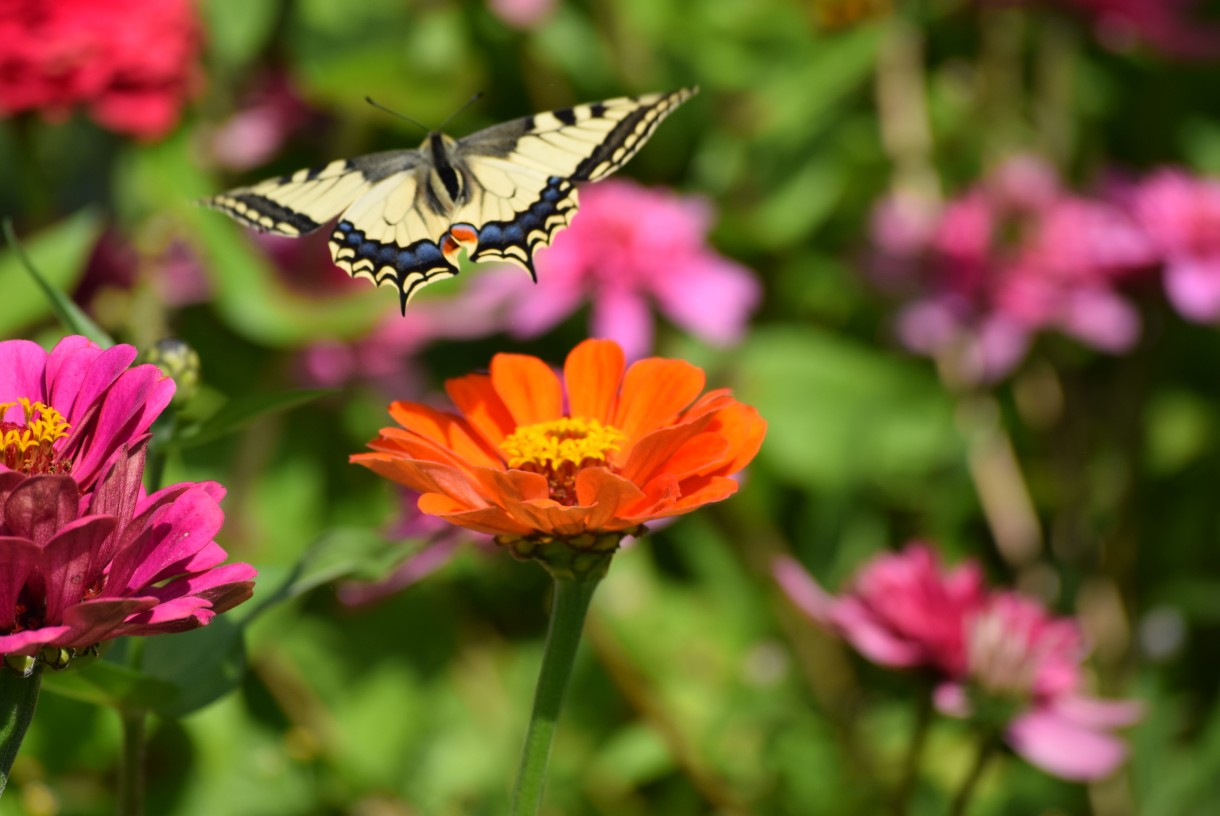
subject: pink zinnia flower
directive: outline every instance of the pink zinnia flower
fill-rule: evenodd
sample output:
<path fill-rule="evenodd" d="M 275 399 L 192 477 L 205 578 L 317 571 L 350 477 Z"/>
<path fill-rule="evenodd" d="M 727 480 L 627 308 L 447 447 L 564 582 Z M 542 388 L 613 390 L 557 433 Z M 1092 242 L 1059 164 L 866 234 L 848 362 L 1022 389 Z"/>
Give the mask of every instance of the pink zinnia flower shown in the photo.
<path fill-rule="evenodd" d="M 196 62 L 201 42 L 200 29 L 189 0 L 113 0 L 104 4 L 86 0 L 0 0 L 0 115 L 37 109 L 50 118 L 62 118 L 75 106 L 86 105 L 92 118 L 109 129 L 146 138 L 160 137 L 173 128 L 197 71 Z"/>
<path fill-rule="evenodd" d="M 1011 712 L 1002 726 L 1005 739 L 1025 760 L 1051 774 L 1074 781 L 1090 781 L 1110 775 L 1126 758 L 1126 745 L 1110 731 L 1137 722 L 1142 709 L 1135 701 L 1101 700 L 1084 695 L 1081 663 L 1087 651 L 1075 620 L 1050 615 L 1040 602 L 1013 592 L 997 592 L 990 597 L 987 607 L 966 620 L 968 670 L 964 677 L 945 682 L 935 693 L 939 709 L 955 716 L 970 716 L 979 708 Z M 975 705 L 988 700 L 987 706 Z"/>
<path fill-rule="evenodd" d="M 1134 207 L 1140 221 L 1163 257 L 1166 291 L 1170 301 L 1181 314 L 1190 320 L 1210 322 L 1220 317 L 1220 181 L 1197 179 L 1179 170 L 1162 170 L 1144 181 L 1134 193 Z"/>
<path fill-rule="evenodd" d="M 947 572 L 941 568 L 936 552 L 924 543 L 912 543 L 899 553 L 886 553 L 872 560 L 855 576 L 846 592 L 838 598 L 828 595 L 796 561 L 788 557 L 777 559 L 773 567 L 776 579 L 794 603 L 812 619 L 836 632 L 867 658 L 880 665 L 898 668 L 929 667 L 944 675 L 956 676 L 966 669 L 963 619 L 983 606 L 985 594 L 982 572 L 972 561 Z"/>
<path fill-rule="evenodd" d="M 880 202 L 873 217 L 874 274 L 881 285 L 909 299 L 897 318 L 898 334 L 910 349 L 951 361 L 954 375 L 969 383 L 997 380 L 1020 362 L 1035 334 L 1053 328 L 1111 354 L 1127 350 L 1139 336 L 1138 314 L 1116 289 L 1136 272 L 1153 267 L 1157 253 L 1137 224 L 1115 205 L 1062 192 L 1049 168 L 1031 157 L 1016 157 L 1001 165 L 985 182 L 942 207 L 926 202 L 895 198 Z"/>
<path fill-rule="evenodd" d="M 629 359 L 640 359 L 653 348 L 652 302 L 677 325 L 713 344 L 728 345 L 738 341 L 761 296 L 760 284 L 750 270 L 716 253 L 706 242 L 713 215 L 707 202 L 621 180 L 608 180 L 581 189 L 581 210 L 567 229 L 537 258 L 538 286 L 519 276 L 486 275 L 478 285 L 494 289 L 506 298 L 505 328 L 520 337 L 536 337 L 561 321 L 587 300 L 592 304 L 590 335 L 612 339 L 621 344 Z"/>
<path fill-rule="evenodd" d="M 1125 757 L 1125 745 L 1109 731 L 1134 722 L 1140 716 L 1139 704 L 1129 701 L 1104 701 L 1084 695 L 1081 664 L 1086 652 L 1078 626 L 1073 619 L 1051 616 L 1038 601 L 1007 591 L 987 593 L 978 564 L 970 561 L 948 572 L 939 566 L 934 550 L 915 542 L 899 553 L 881 555 L 866 564 L 842 596 L 831 597 L 791 558 L 777 558 L 772 571 L 792 601 L 815 621 L 840 635 L 865 657 L 882 666 L 929 669 L 939 682 L 934 695 L 938 709 L 953 716 L 987 719 L 985 726 L 999 730 L 1011 747 L 1032 764 L 1056 776 L 1077 781 L 1099 779 L 1114 771 Z"/>
<path fill-rule="evenodd" d="M 78 336 L 63 339 L 49 354 L 30 341 L 0 341 L 0 595 L 0 654 L 34 655 L 44 648 L 81 649 L 114 637 L 178 631 L 198 626 L 251 596 L 254 570 L 247 564 L 222 564 L 227 554 L 212 540 L 224 519 L 217 503 L 225 491 L 217 483 L 177 484 L 146 497 L 141 484 L 149 426 L 173 396 L 174 384 L 151 365 L 128 368 L 137 353 L 130 345 L 103 350 Z"/>

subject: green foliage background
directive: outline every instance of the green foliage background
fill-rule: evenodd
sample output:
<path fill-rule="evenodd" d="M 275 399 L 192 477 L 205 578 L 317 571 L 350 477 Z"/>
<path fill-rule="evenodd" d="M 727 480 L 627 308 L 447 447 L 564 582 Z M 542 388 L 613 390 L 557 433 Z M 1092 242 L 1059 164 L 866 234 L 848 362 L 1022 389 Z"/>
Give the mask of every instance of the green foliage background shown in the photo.
<path fill-rule="evenodd" d="M 203 358 L 203 388 L 183 415 L 202 419 L 230 401 L 297 388 L 297 352 L 310 341 L 358 339 L 398 304 L 361 283 L 319 295 L 280 277 L 243 229 L 191 202 L 231 186 L 343 156 L 417 144 L 418 133 L 364 104 L 365 95 L 424 122 L 441 122 L 478 89 L 488 94 L 449 129 L 459 134 L 540 109 L 697 83 L 703 92 L 664 124 L 624 175 L 707 197 L 719 211 L 714 244 L 758 272 L 767 296 L 746 341 L 726 353 L 665 328 L 657 351 L 695 361 L 770 421 L 769 438 L 739 497 L 668 526 L 618 556 L 598 596 L 551 765 L 550 814 L 869 814 L 887 812 L 913 730 L 921 690 L 912 679 L 870 666 L 796 614 L 768 576 L 771 555 L 793 552 L 829 587 L 837 587 L 866 557 L 915 537 L 938 541 L 949 558 L 980 557 L 997 584 L 1017 580 L 992 541 L 969 465 L 980 435 L 1009 434 L 1047 538 L 1039 575 L 1054 586 L 1057 609 L 1084 614 L 1097 645 L 1091 665 L 1103 694 L 1144 698 L 1147 716 L 1129 734 L 1133 760 L 1115 778 L 1088 788 L 1055 780 L 1008 755 L 985 774 L 974 814 L 1181 814 L 1220 813 L 1220 518 L 1217 514 L 1220 332 L 1181 321 L 1153 294 L 1142 305 L 1147 335 L 1132 354 L 1112 359 L 1051 336 L 996 394 L 990 420 L 942 386 L 931 363 L 905 355 L 889 335 L 891 309 L 859 272 L 871 204 L 889 189 L 895 164 L 880 138 L 876 70 L 913 31 L 922 42 L 937 175 L 948 191 L 962 189 L 1006 150 L 1041 149 L 1082 185 L 1112 166 L 1138 171 L 1167 163 L 1220 173 L 1220 102 L 1215 65 L 1179 63 L 1146 51 L 1110 53 L 1073 20 L 1031 11 L 987 16 L 967 2 L 898 2 L 896 11 L 826 28 L 818 14 L 836 0 L 643 0 L 563 2 L 539 29 L 513 31 L 479 2 L 205 0 L 205 82 L 177 131 L 150 145 L 115 137 L 78 118 L 60 125 L 25 117 L 0 123 L 0 213 L 12 215 L 37 266 L 57 285 L 72 290 L 103 227 L 115 230 L 149 254 L 181 240 L 202 258 L 215 297 L 174 312 L 158 301 L 146 267 L 132 285 L 93 303 L 95 317 L 119 340 L 145 347 L 167 332 L 188 340 Z M 541 569 L 469 546 L 439 572 L 374 606 L 350 610 L 335 599 L 337 576 L 376 576 L 419 543 L 385 541 L 403 501 L 394 487 L 346 463 L 384 423 L 389 394 L 360 384 L 245 424 L 240 432 L 169 452 L 167 479 L 217 479 L 228 487 L 223 546 L 261 571 L 255 600 L 228 624 L 174 639 L 162 664 L 168 712 L 221 696 L 187 716 L 156 718 L 149 747 L 150 815 L 502 814 L 526 722 L 546 624 L 548 584 Z M 124 677 L 77 686 L 69 676 L 50 678 L 0 816 L 112 813 L 119 719 L 92 699 L 124 699 Z M 210 168 L 200 146 L 269 65 L 286 71 L 321 117 L 265 166 L 239 177 Z M 524 350 L 557 362 L 584 334 L 584 314 L 533 343 L 499 336 L 434 344 L 416 362 L 434 393 L 444 378 L 484 366 L 495 351 Z M 975 739 L 963 724 L 939 720 L 930 734 L 910 812 L 942 814 L 973 760 Z M 10 252 L 0 258 L 0 330 L 51 344 L 62 330 Z M 249 656 L 203 682 L 191 656 L 229 654 L 243 639 Z M 1048 120 L 1040 104 L 1062 87 L 1067 95 Z M 424 297 L 451 297 L 463 281 L 432 286 Z"/>

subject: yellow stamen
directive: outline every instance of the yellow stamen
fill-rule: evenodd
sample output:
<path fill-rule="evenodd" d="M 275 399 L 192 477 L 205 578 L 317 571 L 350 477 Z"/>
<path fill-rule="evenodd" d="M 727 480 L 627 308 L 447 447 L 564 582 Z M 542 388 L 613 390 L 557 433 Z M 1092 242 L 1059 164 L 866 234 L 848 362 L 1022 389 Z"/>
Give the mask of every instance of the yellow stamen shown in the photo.
<path fill-rule="evenodd" d="M 54 442 L 68 435 L 71 426 L 56 409 L 41 402 L 23 397 L 14 402 L 0 403 L 0 461 L 9 468 L 27 473 L 47 473 L 58 472 L 62 469 L 53 449 Z M 24 422 L 7 421 L 2 418 L 14 405 L 20 405 L 24 414 Z"/>
<path fill-rule="evenodd" d="M 605 463 L 609 454 L 619 449 L 626 435 L 617 429 L 590 418 L 570 417 L 519 427 L 500 444 L 510 468 L 520 468 L 530 464 L 553 471 L 565 465 L 582 466 Z"/>

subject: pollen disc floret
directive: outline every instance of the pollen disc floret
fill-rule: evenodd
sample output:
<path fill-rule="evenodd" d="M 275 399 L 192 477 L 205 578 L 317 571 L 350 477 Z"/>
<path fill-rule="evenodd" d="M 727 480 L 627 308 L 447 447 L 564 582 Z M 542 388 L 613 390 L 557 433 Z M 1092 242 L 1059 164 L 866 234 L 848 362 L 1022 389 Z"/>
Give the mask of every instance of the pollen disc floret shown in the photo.
<path fill-rule="evenodd" d="M 42 402 L 22 397 L 15 401 L 0 403 L 0 462 L 9 469 L 29 474 L 44 474 L 65 473 L 70 470 L 70 462 L 60 460 L 53 446 L 56 441 L 68 435 L 70 426 L 60 412 Z M 24 416 L 22 421 L 3 420 L 13 406 L 20 405 Z"/>

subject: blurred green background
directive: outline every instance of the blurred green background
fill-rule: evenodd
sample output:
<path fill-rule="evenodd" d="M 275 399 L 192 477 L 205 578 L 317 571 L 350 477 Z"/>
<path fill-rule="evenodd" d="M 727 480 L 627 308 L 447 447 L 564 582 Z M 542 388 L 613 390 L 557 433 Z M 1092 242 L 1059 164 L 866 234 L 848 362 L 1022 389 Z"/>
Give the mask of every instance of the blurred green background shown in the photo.
<path fill-rule="evenodd" d="M 0 204 L 44 274 L 72 293 L 115 338 L 145 348 L 167 333 L 187 340 L 202 357 L 203 387 L 182 412 L 204 417 L 229 400 L 317 385 L 301 372 L 310 345 L 357 343 L 397 314 L 396 297 L 330 270 L 324 243 L 312 242 L 281 267 L 248 231 L 193 201 L 239 184 L 350 155 L 418 144 L 415 129 L 366 105 L 366 96 L 425 123 L 442 122 L 479 89 L 487 95 L 447 128 L 455 136 L 531 112 L 698 83 L 703 92 L 670 118 L 622 175 L 708 199 L 718 213 L 712 243 L 756 272 L 766 293 L 745 340 L 730 350 L 713 348 L 662 321 L 656 352 L 691 359 L 770 421 L 769 436 L 738 497 L 668 525 L 620 555 L 599 592 L 551 764 L 549 814 L 871 814 L 888 812 L 915 721 L 919 687 L 866 662 L 796 613 L 769 577 L 771 556 L 791 552 L 834 589 L 868 556 L 917 537 L 939 542 L 949 561 L 979 557 L 993 580 L 1044 594 L 1060 612 L 1081 614 L 1095 647 L 1090 665 L 1101 693 L 1147 700 L 1145 720 L 1128 732 L 1133 758 L 1114 778 L 1088 787 L 1055 780 L 1009 755 L 986 772 L 974 814 L 1206 814 L 1220 812 L 1220 456 L 1220 332 L 1179 319 L 1154 291 L 1140 301 L 1145 336 L 1131 353 L 1107 357 L 1056 335 L 1041 337 L 1015 374 L 982 395 L 946 389 L 932 363 L 903 351 L 890 328 L 894 307 L 862 273 L 871 208 L 912 165 L 886 138 L 883 85 L 904 81 L 925 92 L 932 139 L 923 158 L 947 192 L 965 188 L 1007 151 L 1035 150 L 1052 159 L 1071 183 L 1087 185 L 1112 168 L 1138 173 L 1166 163 L 1220 173 L 1220 100 L 1215 62 L 1180 60 L 1141 44 L 1115 51 L 1096 38 L 1087 20 L 1035 7 L 997 11 L 970 3 L 758 0 L 555 2 L 535 24 L 517 28 L 483 2 L 199 0 L 204 45 L 182 121 L 162 139 L 140 140 L 108 132 L 79 114 L 52 123 L 29 114 L 0 121 Z M 347 459 L 377 433 L 390 398 L 436 400 L 443 379 L 483 367 L 496 351 L 527 351 L 557 363 L 587 331 L 583 312 L 533 341 L 493 332 L 399 347 L 364 340 L 364 355 L 384 355 L 377 376 L 352 376 L 305 406 L 259 418 L 238 434 L 172 453 L 167 479 L 217 479 L 228 488 L 223 546 L 260 569 L 256 605 L 316 543 L 313 589 L 264 610 L 246 630 L 247 664 L 233 692 L 182 719 L 155 719 L 149 744 L 149 814 L 353 814 L 503 814 L 527 718 L 547 620 L 548 583 L 542 570 L 471 544 L 427 578 L 367 606 L 342 604 L 334 575 L 376 578 L 426 543 L 395 532 L 408 498 Z M 111 813 L 120 731 L 113 711 L 59 693 L 50 678 L 0 815 Z M 1015 565 L 996 546 L 978 495 L 978 463 L 1009 442 L 1029 488 L 1041 531 L 1034 561 Z M 286 83 L 299 109 L 279 145 L 238 168 L 218 157 L 217 136 L 267 83 Z M 910 812 L 942 814 L 973 760 L 974 738 L 963 724 L 940 720 L 932 730 Z M 10 252 L 0 260 L 0 328 L 50 344 L 62 331 Z M 521 272 L 476 270 L 430 288 L 417 303 L 458 298 L 472 276 Z M 166 297 L 181 267 L 201 297 Z M 119 260 L 100 258 L 103 233 Z"/>

